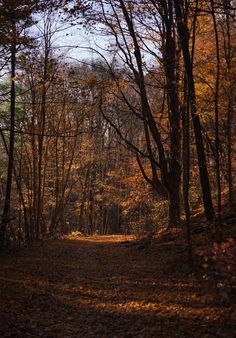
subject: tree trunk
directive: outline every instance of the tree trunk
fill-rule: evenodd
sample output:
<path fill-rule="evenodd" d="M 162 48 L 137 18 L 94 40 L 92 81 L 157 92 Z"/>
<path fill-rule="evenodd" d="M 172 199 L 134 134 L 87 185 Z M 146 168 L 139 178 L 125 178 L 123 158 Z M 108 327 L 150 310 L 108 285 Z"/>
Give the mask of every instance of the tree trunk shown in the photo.
<path fill-rule="evenodd" d="M 186 78 L 185 76 L 184 87 L 184 103 L 182 111 L 182 127 L 183 143 L 182 145 L 183 149 L 182 154 L 183 152 L 183 184 L 182 188 L 183 194 L 183 201 L 185 214 L 186 234 L 186 238 L 188 250 L 188 262 L 190 271 L 194 270 L 193 269 L 193 254 L 192 249 L 191 226 L 191 216 L 189 200 L 189 193 L 190 171 L 190 135 L 189 106 L 189 102 L 187 88 Z M 194 31 L 195 29 L 195 23 L 194 25 Z"/>
<path fill-rule="evenodd" d="M 216 63 L 216 73 L 215 88 L 214 97 L 215 119 L 215 159 L 217 186 L 217 214 L 218 218 L 216 224 L 216 231 L 217 239 L 220 241 L 222 237 L 221 232 L 221 210 L 222 206 L 221 197 L 221 187 L 220 156 L 220 151 L 219 146 L 220 148 L 219 129 L 219 113 L 218 100 L 219 96 L 220 74 L 220 57 L 219 42 L 217 24 L 216 20 L 214 4 L 213 0 L 211 0 L 211 4 L 212 16 L 213 23 L 215 36 L 216 58 L 217 62 Z"/>
<path fill-rule="evenodd" d="M 226 18 L 226 31 L 227 29 L 226 36 L 227 40 L 224 45 L 225 49 L 224 54 L 225 52 L 225 58 L 227 66 L 227 80 L 229 83 L 228 97 L 227 118 L 226 136 L 227 138 L 227 173 L 228 193 L 228 197 L 230 206 L 232 207 L 233 201 L 233 187 L 232 164 L 232 148 L 233 150 L 232 143 L 232 118 L 234 111 L 234 93 L 233 88 L 232 67 L 232 61 L 233 57 L 232 53 L 231 32 L 231 26 L 232 22 L 230 20 L 231 17 L 230 12 L 231 4 L 231 0 L 226 0 L 224 9 Z"/>
<path fill-rule="evenodd" d="M 171 228 L 178 225 L 180 221 L 180 190 L 179 186 L 177 187 L 173 187 L 173 189 L 170 189 L 168 193 L 168 219 L 169 227 Z"/>
<path fill-rule="evenodd" d="M 198 162 L 200 179 L 205 215 L 207 221 L 212 221 L 214 218 L 214 210 L 212 201 L 210 185 L 205 153 L 200 119 L 197 113 L 196 101 L 195 88 L 192 63 L 189 48 L 189 30 L 187 24 L 183 19 L 182 11 L 181 6 L 179 0 L 174 0 L 177 22 L 178 32 L 181 45 L 183 53 L 185 69 L 188 82 L 189 94 L 189 99 L 194 130 L 196 146 L 198 158 Z"/>
<path fill-rule="evenodd" d="M 168 180 L 166 183 L 168 192 L 169 210 L 169 226 L 176 226 L 180 221 L 180 199 L 181 177 L 181 168 L 180 163 L 181 145 L 180 122 L 180 109 L 178 91 L 178 58 L 176 38 L 174 34 L 175 30 L 173 12 L 173 3 L 169 1 L 167 10 L 167 3 L 163 7 L 163 18 L 165 25 L 165 37 L 163 42 L 164 46 L 164 56 L 163 54 L 165 69 L 165 73 L 167 85 L 167 97 L 170 129 L 170 154 L 168 176 Z"/>
<path fill-rule="evenodd" d="M 10 138 L 9 143 L 8 162 L 7 179 L 4 205 L 2 219 L 0 227 L 0 250 L 2 250 L 4 246 L 5 240 L 6 229 L 7 225 L 10 221 L 11 198 L 12 184 L 13 171 L 14 159 L 15 127 L 15 94 L 16 96 L 15 89 L 15 77 L 16 55 L 16 43 L 15 39 L 16 33 L 16 28 L 14 20 L 12 23 L 12 29 L 13 41 L 11 47 L 11 80 L 10 103 Z"/>

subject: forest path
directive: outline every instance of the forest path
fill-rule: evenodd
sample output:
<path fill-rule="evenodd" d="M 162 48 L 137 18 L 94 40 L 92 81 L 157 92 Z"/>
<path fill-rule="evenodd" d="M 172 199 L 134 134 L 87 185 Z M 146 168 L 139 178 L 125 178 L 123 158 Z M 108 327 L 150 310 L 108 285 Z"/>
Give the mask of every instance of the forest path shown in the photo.
<path fill-rule="evenodd" d="M 18 252 L 11 256 L 5 254 L 0 257 L 0 337 L 25 337 L 78 338 L 97 337 L 101 338 L 144 337 L 215 338 L 231 338 L 236 337 L 235 309 L 222 305 L 216 304 L 214 295 L 210 293 L 208 282 L 193 276 L 186 276 L 183 263 L 177 264 L 183 259 L 173 245 L 169 244 L 141 246 L 121 243 L 127 239 L 123 236 L 101 236 L 74 240 L 65 240 L 51 241 L 33 249 L 27 249 Z"/>

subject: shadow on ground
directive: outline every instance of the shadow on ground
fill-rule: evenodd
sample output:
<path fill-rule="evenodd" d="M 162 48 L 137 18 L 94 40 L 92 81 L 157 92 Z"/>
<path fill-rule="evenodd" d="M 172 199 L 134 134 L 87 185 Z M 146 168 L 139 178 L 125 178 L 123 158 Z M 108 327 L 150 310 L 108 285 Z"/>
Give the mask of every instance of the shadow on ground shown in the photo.
<path fill-rule="evenodd" d="M 83 338 L 90 337 L 116 338 L 129 337 L 165 337 L 234 338 L 236 332 L 235 309 L 233 305 L 220 303 L 209 282 L 194 276 L 187 276 L 184 253 L 173 258 L 173 253 L 170 248 L 166 251 L 158 245 L 149 247 L 144 250 L 138 250 L 136 246 L 125 246 L 120 243 L 127 239 L 118 235 L 110 237 L 84 238 L 78 240 L 53 241 L 43 245 L 22 251 L 12 255 L 6 254 L 0 257 L 1 270 L 0 275 L 1 298 L 0 309 L 0 337 L 79 337 Z"/>

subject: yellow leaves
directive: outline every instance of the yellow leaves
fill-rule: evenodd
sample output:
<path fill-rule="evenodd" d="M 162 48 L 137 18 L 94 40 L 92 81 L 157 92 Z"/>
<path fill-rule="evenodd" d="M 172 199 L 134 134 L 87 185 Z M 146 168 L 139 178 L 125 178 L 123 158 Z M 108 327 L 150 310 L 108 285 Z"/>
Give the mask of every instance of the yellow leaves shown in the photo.
<path fill-rule="evenodd" d="M 112 100 L 113 95 L 116 96 L 120 95 L 121 92 L 127 92 L 129 87 L 126 81 L 122 79 L 119 79 L 115 81 L 106 82 L 107 92 L 108 93 L 110 94 Z"/>
<path fill-rule="evenodd" d="M 44 84 L 44 88 L 47 89 L 50 87 L 50 82 L 48 81 Z"/>
<path fill-rule="evenodd" d="M 119 80 L 118 81 L 117 85 L 119 86 L 121 90 L 126 91 L 128 90 L 128 86 L 126 82 L 124 81 L 126 80 L 121 79 Z"/>
<path fill-rule="evenodd" d="M 65 169 L 68 169 L 66 170 L 70 169 L 71 171 L 74 170 L 78 170 L 80 167 L 81 166 L 77 163 L 71 163 L 73 164 L 68 163 L 65 165 Z"/>
<path fill-rule="evenodd" d="M 102 201 L 104 200 L 104 198 L 102 194 L 96 194 L 95 196 L 95 200 L 98 202 L 103 202 L 103 206 L 105 204 L 107 204 Z"/>
<path fill-rule="evenodd" d="M 25 74 L 20 73 L 22 74 L 18 73 L 20 74 L 16 74 L 15 77 L 11 77 L 11 80 L 14 81 L 23 81 L 25 76 L 23 75 Z"/>
<path fill-rule="evenodd" d="M 79 231 L 72 231 L 72 232 L 64 236 L 65 239 L 74 240 L 79 239 L 84 235 Z"/>
<path fill-rule="evenodd" d="M 107 177 L 111 178 L 115 178 L 117 175 L 116 171 L 111 171 L 113 170 L 109 171 L 107 174 Z"/>

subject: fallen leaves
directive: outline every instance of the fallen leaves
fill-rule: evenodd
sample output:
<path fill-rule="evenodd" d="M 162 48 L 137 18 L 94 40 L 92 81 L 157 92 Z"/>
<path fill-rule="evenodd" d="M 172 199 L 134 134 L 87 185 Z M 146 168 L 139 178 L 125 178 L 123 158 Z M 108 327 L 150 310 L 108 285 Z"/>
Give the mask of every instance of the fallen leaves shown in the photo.
<path fill-rule="evenodd" d="M 174 262 L 170 244 L 170 250 L 163 250 L 163 245 L 152 243 L 147 252 L 137 250 L 135 245 L 124 246 L 120 243 L 133 240 L 129 237 L 119 236 L 96 236 L 94 237 L 81 237 L 77 240 L 68 240 L 52 241 L 39 248 L 25 250 L 17 253 L 17 257 L 7 255 L 0 257 L 1 270 L 0 275 L 1 298 L 0 337 L 25 337 L 80 338 L 92 337 L 107 338 L 138 337 L 142 338 L 161 337 L 200 337 L 222 337 L 233 338 L 235 326 L 235 308 L 217 304 L 208 282 L 193 276 L 186 276 L 184 269 L 184 254 L 178 259 L 180 266 Z M 174 263 L 176 268 L 171 270 Z"/>

